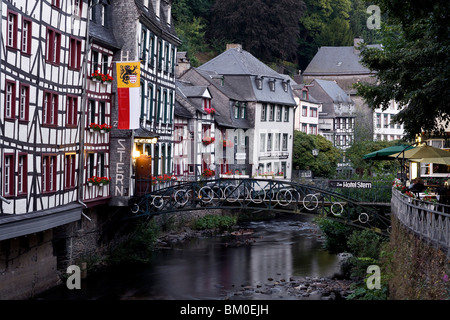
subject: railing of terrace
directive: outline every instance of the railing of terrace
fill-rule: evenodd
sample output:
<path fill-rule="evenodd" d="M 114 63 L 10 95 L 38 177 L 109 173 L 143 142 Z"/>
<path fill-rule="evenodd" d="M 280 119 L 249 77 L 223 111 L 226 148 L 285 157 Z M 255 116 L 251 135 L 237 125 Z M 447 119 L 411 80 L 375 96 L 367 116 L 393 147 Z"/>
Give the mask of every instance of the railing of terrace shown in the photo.
<path fill-rule="evenodd" d="M 403 225 L 427 241 L 428 241 L 444 250 L 447 250 L 447 256 L 450 257 L 450 206 L 437 203 L 428 202 L 412 198 L 393 188 L 391 203 L 392 212 Z"/>

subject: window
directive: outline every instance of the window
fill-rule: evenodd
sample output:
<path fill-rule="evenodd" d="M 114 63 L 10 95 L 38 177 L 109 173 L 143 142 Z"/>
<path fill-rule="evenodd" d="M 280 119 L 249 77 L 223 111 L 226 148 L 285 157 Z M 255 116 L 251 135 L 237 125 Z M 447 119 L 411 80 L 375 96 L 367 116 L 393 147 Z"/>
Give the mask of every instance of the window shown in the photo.
<path fill-rule="evenodd" d="M 158 70 L 162 70 L 163 58 L 163 44 L 162 39 L 159 39 L 158 42 L 158 46 L 157 50 L 158 54 Z"/>
<path fill-rule="evenodd" d="M 19 120 L 28 121 L 29 113 L 29 86 L 24 84 L 20 84 L 19 95 Z"/>
<path fill-rule="evenodd" d="M 140 44 L 141 48 L 140 53 L 141 56 L 140 57 L 141 63 L 145 63 L 145 62 L 147 58 L 147 29 L 144 27 L 142 27 L 141 34 L 141 39 Z"/>
<path fill-rule="evenodd" d="M 269 87 L 271 91 L 275 91 L 275 80 L 269 80 Z"/>
<path fill-rule="evenodd" d="M 83 0 L 71 0 L 73 1 L 72 3 L 73 15 L 77 16 L 81 16 L 82 12 L 82 8 Z"/>
<path fill-rule="evenodd" d="M 65 174 L 65 178 L 64 187 L 67 188 L 74 188 L 76 184 L 75 179 L 76 154 L 66 154 L 65 157 L 64 170 Z"/>
<path fill-rule="evenodd" d="M 211 99 L 207 98 L 204 98 L 203 100 L 203 104 L 204 110 L 209 109 L 211 109 Z"/>
<path fill-rule="evenodd" d="M 307 117 L 307 110 L 308 110 L 307 106 L 303 106 L 302 109 L 302 115 L 303 117 Z"/>
<path fill-rule="evenodd" d="M 99 153 L 97 153 L 97 176 L 102 177 L 106 176 L 105 171 L 105 154 L 101 152 Z"/>
<path fill-rule="evenodd" d="M 284 108 L 284 120 L 285 122 L 289 122 L 289 108 L 290 107 L 286 106 Z"/>
<path fill-rule="evenodd" d="M 106 7 L 103 3 L 101 6 L 100 4 L 100 11 L 101 25 L 104 26 L 105 26 L 106 22 Z"/>
<path fill-rule="evenodd" d="M 174 74 L 175 72 L 175 67 L 176 59 L 175 52 L 175 48 L 172 47 L 171 52 L 171 73 Z"/>
<path fill-rule="evenodd" d="M 99 58 L 99 52 L 92 50 L 91 59 L 91 73 L 93 73 L 98 70 L 99 71 L 100 71 Z"/>
<path fill-rule="evenodd" d="M 283 134 L 282 143 L 282 151 L 287 151 L 288 149 L 288 134 Z"/>
<path fill-rule="evenodd" d="M 302 132 L 307 133 L 307 124 L 306 123 L 302 123 Z"/>
<path fill-rule="evenodd" d="M 28 172 L 27 167 L 27 154 L 25 153 L 19 153 L 18 160 L 18 176 L 17 193 L 18 195 L 22 195 L 27 194 L 27 176 Z"/>
<path fill-rule="evenodd" d="M 52 5 L 53 6 L 57 8 L 60 8 L 60 0 L 53 0 L 51 1 Z"/>
<path fill-rule="evenodd" d="M 246 117 L 246 111 L 247 107 L 246 103 L 242 103 L 240 106 L 240 117 L 243 119 L 247 118 Z"/>
<path fill-rule="evenodd" d="M 153 86 L 149 84 L 148 89 L 148 107 L 147 116 L 147 120 L 151 122 L 153 119 L 154 102 L 153 95 L 154 93 Z"/>
<path fill-rule="evenodd" d="M 239 102 L 236 102 L 234 108 L 234 114 L 236 119 L 238 119 L 240 115 L 240 106 Z"/>
<path fill-rule="evenodd" d="M 277 106 L 276 121 L 280 122 L 281 120 L 282 122 L 282 106 Z"/>
<path fill-rule="evenodd" d="M 275 105 L 270 105 L 269 114 L 269 121 L 274 121 Z"/>
<path fill-rule="evenodd" d="M 166 44 L 165 49 L 165 71 L 168 72 L 169 70 L 170 63 L 169 59 L 170 51 L 169 44 Z"/>
<path fill-rule="evenodd" d="M 42 116 L 42 123 L 45 125 L 56 126 L 57 124 L 58 106 L 58 95 L 54 93 L 48 92 L 44 92 L 44 98 Z"/>
<path fill-rule="evenodd" d="M 168 101 L 167 92 L 168 91 L 164 90 L 163 95 L 164 110 L 163 119 L 163 123 L 167 123 L 167 117 Z"/>
<path fill-rule="evenodd" d="M 108 74 L 109 70 L 109 56 L 105 54 L 102 54 L 102 63 L 101 61 L 102 65 L 102 73 L 104 74 Z"/>
<path fill-rule="evenodd" d="M 256 85 L 257 89 L 262 90 L 262 78 L 256 78 Z"/>
<path fill-rule="evenodd" d="M 266 134 L 264 133 L 260 133 L 260 152 L 265 152 L 265 140 Z"/>
<path fill-rule="evenodd" d="M 310 124 L 309 127 L 310 134 L 317 135 L 317 125 L 313 124 Z"/>
<path fill-rule="evenodd" d="M 47 30 L 46 57 L 46 61 L 51 63 L 58 64 L 60 63 L 61 40 L 61 33 L 53 29 L 48 28 Z"/>
<path fill-rule="evenodd" d="M 157 95 L 157 103 L 156 118 L 156 122 L 159 123 L 161 118 L 161 88 L 158 88 Z"/>
<path fill-rule="evenodd" d="M 15 111 L 16 93 L 16 89 L 15 91 L 16 86 L 14 81 L 7 80 L 5 86 L 5 93 L 6 91 L 5 98 L 5 112 L 4 117 L 10 119 L 14 119 L 15 117 Z"/>
<path fill-rule="evenodd" d="M 78 69 L 80 69 L 81 65 L 81 40 L 75 38 L 71 38 L 70 41 L 70 45 L 69 68 Z"/>
<path fill-rule="evenodd" d="M 149 47 L 150 52 L 150 56 L 149 65 L 154 66 L 155 60 L 155 35 L 151 33 L 150 36 L 150 49 Z"/>
<path fill-rule="evenodd" d="M 95 154 L 93 153 L 88 153 L 87 158 L 87 176 L 88 178 L 92 177 L 96 175 L 94 170 L 95 168 L 95 164 L 94 160 L 95 158 Z"/>
<path fill-rule="evenodd" d="M 22 24 L 22 32 L 21 49 L 22 53 L 29 54 L 31 54 L 31 49 L 32 29 L 32 22 L 29 20 L 24 18 Z"/>
<path fill-rule="evenodd" d="M 5 197 L 9 197 L 14 196 L 14 155 L 12 154 L 5 154 L 4 156 L 3 173 L 3 194 Z"/>
<path fill-rule="evenodd" d="M 268 133 L 267 146 L 267 151 L 272 151 L 272 133 Z"/>
<path fill-rule="evenodd" d="M 106 105 L 104 101 L 100 101 L 99 104 L 98 119 L 99 124 L 105 124 L 106 122 Z"/>
<path fill-rule="evenodd" d="M 274 151 L 280 151 L 280 147 L 281 133 L 275 133 L 275 142 Z"/>
<path fill-rule="evenodd" d="M 67 96 L 66 109 L 66 125 L 69 126 L 73 126 L 77 125 L 78 102 L 78 98 L 75 96 Z"/>
<path fill-rule="evenodd" d="M 56 191 L 56 174 L 57 168 L 56 155 L 44 155 L 42 158 L 42 191 L 45 192 L 52 192 Z"/>
<path fill-rule="evenodd" d="M 261 115 L 261 121 L 266 121 L 267 119 L 267 104 L 262 104 Z"/>
<path fill-rule="evenodd" d="M 89 103 L 89 109 L 87 115 L 87 125 L 90 125 L 91 123 L 95 123 L 96 104 L 97 103 L 93 100 L 90 100 Z"/>
<path fill-rule="evenodd" d="M 315 108 L 311 107 L 310 110 L 310 116 L 316 118 L 317 118 L 317 108 Z"/>
<path fill-rule="evenodd" d="M 173 120 L 174 101 L 174 96 L 173 92 L 170 92 L 169 97 L 169 109 L 170 113 L 169 117 L 168 122 L 171 124 Z"/>
<path fill-rule="evenodd" d="M 17 45 L 18 25 L 18 17 L 16 13 L 8 11 L 7 22 L 7 28 L 6 43 L 7 47 L 14 48 L 16 49 L 18 44 Z"/>

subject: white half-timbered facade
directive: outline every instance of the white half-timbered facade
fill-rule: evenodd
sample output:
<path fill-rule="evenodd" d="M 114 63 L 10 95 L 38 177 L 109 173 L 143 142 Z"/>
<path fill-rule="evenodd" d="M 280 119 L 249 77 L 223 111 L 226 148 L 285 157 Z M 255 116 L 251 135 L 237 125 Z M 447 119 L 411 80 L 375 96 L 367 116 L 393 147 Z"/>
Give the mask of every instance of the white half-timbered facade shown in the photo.
<path fill-rule="evenodd" d="M 113 106 L 113 55 L 119 48 L 113 33 L 113 21 L 107 18 L 112 16 L 112 6 L 106 2 L 91 5 L 89 25 L 89 48 L 86 74 L 87 78 L 84 137 L 84 176 L 82 180 L 83 186 L 83 200 L 88 207 L 99 204 L 108 202 L 110 198 L 110 183 L 111 179 L 110 168 L 110 131 L 112 127 L 111 114 Z"/>
<path fill-rule="evenodd" d="M 71 216 L 67 216 L 64 221 L 68 222 L 79 219 L 81 212 L 78 201 L 77 186 L 79 151 L 81 99 L 83 79 L 81 66 L 84 49 L 84 38 L 86 30 L 85 8 L 87 4 L 82 1 L 63 1 L 59 0 L 39 1 L 16 0 L 18 1 L 2 1 L 1 21 L 0 136 L 0 194 L 2 198 L 0 206 L 0 214 L 23 214 L 59 208 L 72 204 L 77 208 Z"/>

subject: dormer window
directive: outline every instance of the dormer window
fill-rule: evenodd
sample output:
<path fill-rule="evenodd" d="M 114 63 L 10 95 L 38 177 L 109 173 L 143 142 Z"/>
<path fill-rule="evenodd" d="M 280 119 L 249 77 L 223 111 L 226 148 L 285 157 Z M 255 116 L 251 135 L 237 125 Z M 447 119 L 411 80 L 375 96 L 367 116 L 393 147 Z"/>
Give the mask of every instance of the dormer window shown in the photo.
<path fill-rule="evenodd" d="M 283 81 L 282 84 L 284 91 L 287 92 L 288 90 L 288 82 Z"/>
<path fill-rule="evenodd" d="M 262 82 L 262 78 L 257 77 L 255 81 L 256 81 L 256 86 L 258 90 L 262 90 L 262 85 L 263 87 Z"/>
<path fill-rule="evenodd" d="M 271 91 L 275 91 L 275 80 L 270 80 L 269 83 L 269 87 Z"/>

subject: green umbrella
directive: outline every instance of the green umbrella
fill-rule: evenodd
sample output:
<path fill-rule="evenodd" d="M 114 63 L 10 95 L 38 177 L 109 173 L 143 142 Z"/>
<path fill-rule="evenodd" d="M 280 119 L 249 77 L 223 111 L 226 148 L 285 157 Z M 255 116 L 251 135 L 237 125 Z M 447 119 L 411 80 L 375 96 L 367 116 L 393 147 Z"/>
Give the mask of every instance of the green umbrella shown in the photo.
<path fill-rule="evenodd" d="M 393 146 L 389 147 L 367 154 L 363 156 L 363 159 L 368 160 L 393 160 L 396 158 L 390 157 L 390 155 L 397 154 L 403 151 L 404 150 L 409 150 L 414 148 L 413 146 L 403 145 L 395 145 L 397 146 Z"/>

